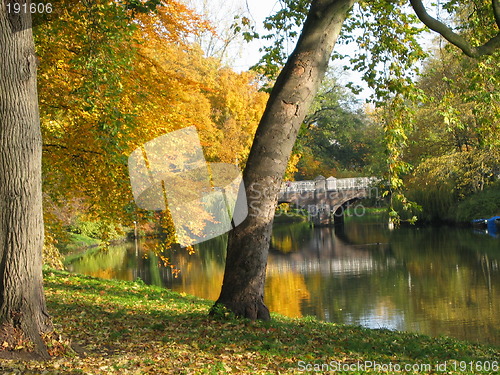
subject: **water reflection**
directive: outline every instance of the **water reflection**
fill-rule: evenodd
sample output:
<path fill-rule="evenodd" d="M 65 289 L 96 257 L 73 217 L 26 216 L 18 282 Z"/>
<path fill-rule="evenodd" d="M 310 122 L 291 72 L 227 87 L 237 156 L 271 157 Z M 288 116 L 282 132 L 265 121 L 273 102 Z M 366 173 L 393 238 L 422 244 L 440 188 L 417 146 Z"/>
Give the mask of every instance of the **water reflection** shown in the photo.
<path fill-rule="evenodd" d="M 295 317 L 310 315 L 332 322 L 358 324 L 373 328 L 385 328 L 420 332 L 432 335 L 448 335 L 472 341 L 500 344 L 500 298 L 499 240 L 486 236 L 481 236 L 468 229 L 450 228 L 406 228 L 390 231 L 381 223 L 350 221 L 342 228 L 309 228 L 307 224 L 282 225 L 275 228 L 270 251 L 266 289 L 266 302 L 271 310 Z M 200 245 L 192 256 L 182 250 L 169 255 L 173 263 L 182 271 L 176 279 L 170 268 L 161 266 L 162 261 L 149 250 L 155 243 L 129 243 L 89 254 L 70 265 L 73 271 L 99 277 L 132 280 L 140 278 L 147 283 L 159 285 L 214 300 L 218 297 L 223 276 L 225 253 L 225 237 L 220 237 Z"/>

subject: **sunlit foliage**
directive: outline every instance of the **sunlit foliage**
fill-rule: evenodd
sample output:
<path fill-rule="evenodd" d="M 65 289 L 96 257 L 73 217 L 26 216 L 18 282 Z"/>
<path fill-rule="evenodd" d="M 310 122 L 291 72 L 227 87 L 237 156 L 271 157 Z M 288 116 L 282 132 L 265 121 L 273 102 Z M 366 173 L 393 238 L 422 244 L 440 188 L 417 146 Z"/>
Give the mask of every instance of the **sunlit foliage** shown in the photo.
<path fill-rule="evenodd" d="M 211 26 L 181 3 L 173 0 L 158 2 L 157 6 L 146 9 L 129 9 L 128 3 L 100 1 L 92 2 L 80 1 L 69 4 L 62 1 L 58 6 L 59 14 L 50 21 L 39 25 L 35 30 L 37 51 L 40 59 L 39 76 L 39 87 L 44 150 L 44 183 L 46 215 L 49 232 L 54 232 L 59 225 L 67 225 L 78 216 L 93 220 L 101 220 L 130 225 L 135 221 L 160 219 L 149 213 L 137 211 L 132 201 L 126 162 L 131 151 L 142 144 L 162 134 L 195 124 L 199 132 L 208 160 L 244 164 L 258 120 L 263 110 L 266 95 L 258 92 L 254 73 L 237 73 L 221 66 L 218 60 L 205 58 L 198 47 L 190 43 L 190 36 Z M 173 229 L 167 215 L 163 227 Z M 69 206 L 73 208 L 70 215 L 66 215 Z"/>

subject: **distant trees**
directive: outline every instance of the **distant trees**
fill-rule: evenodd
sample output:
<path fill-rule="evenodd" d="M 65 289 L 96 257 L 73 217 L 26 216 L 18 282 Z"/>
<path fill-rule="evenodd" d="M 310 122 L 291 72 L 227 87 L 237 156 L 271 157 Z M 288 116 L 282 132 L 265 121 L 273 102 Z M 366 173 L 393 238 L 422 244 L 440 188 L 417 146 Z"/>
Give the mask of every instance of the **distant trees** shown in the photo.
<path fill-rule="evenodd" d="M 497 94 L 500 87 L 497 74 L 478 75 L 482 69 L 490 70 L 486 63 L 480 64 L 467 58 L 460 58 L 443 50 L 441 58 L 430 62 L 419 85 L 429 98 L 417 108 L 415 115 L 415 127 L 409 135 L 410 141 L 406 159 L 416 167 L 407 180 L 408 195 L 423 207 L 423 211 L 420 216 L 426 220 L 454 220 L 456 216 L 455 210 L 459 202 L 483 190 L 498 180 L 500 173 L 500 149 L 497 136 L 500 122 L 500 99 Z"/>
<path fill-rule="evenodd" d="M 381 128 L 375 124 L 359 105 L 347 91 L 339 86 L 334 78 L 327 78 L 323 83 L 315 98 L 308 115 L 305 118 L 293 152 L 300 158 L 296 166 L 297 170 L 295 174 L 295 179 L 312 179 L 319 175 L 327 176 L 340 176 L 353 175 L 361 173 L 374 173 L 373 168 L 377 168 L 376 156 L 382 161 L 383 134 Z"/>
<path fill-rule="evenodd" d="M 428 59 L 418 84 L 424 99 L 415 106 L 414 125 L 409 134 L 408 148 L 404 159 L 415 166 L 414 172 L 406 178 L 409 196 L 422 206 L 423 212 L 420 216 L 428 220 L 464 220 L 464 215 L 455 212 L 459 202 L 485 189 L 499 179 L 500 173 L 500 142 L 498 136 L 500 129 L 500 73 L 498 69 L 498 52 L 476 59 L 465 56 L 449 45 L 444 45 L 442 41 L 436 43 L 434 57 Z M 498 25 L 488 15 L 489 2 L 475 2 L 462 5 L 455 15 L 457 23 L 461 24 L 461 31 L 464 36 L 483 40 L 498 33 Z"/>

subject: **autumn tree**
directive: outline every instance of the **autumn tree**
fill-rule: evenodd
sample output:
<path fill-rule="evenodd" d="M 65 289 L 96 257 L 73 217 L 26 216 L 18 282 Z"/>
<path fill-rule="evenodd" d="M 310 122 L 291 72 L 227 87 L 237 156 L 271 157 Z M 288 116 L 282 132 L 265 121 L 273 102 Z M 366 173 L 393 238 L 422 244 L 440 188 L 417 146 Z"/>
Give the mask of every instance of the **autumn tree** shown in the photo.
<path fill-rule="evenodd" d="M 153 13 L 134 12 L 106 1 L 67 3 L 61 0 L 60 7 L 72 7 L 73 12 L 63 12 L 49 23 L 42 24 L 35 29 L 36 43 L 40 61 L 39 77 L 44 156 L 43 160 L 45 212 L 49 235 L 55 232 L 63 234 L 60 217 L 65 217 L 65 223 L 78 216 L 86 220 L 104 221 L 110 226 L 117 222 L 129 224 L 133 221 L 146 222 L 153 221 L 168 232 L 173 230 L 166 219 L 137 209 L 132 201 L 126 162 L 129 154 L 144 143 L 166 133 L 192 125 L 197 127 L 208 161 L 238 162 L 243 163 L 249 151 L 252 138 L 266 101 L 266 94 L 259 92 L 254 72 L 238 73 L 223 67 L 218 59 L 205 57 L 200 47 L 190 42 L 200 30 L 211 30 L 211 26 L 183 4 L 173 1 L 163 1 L 157 5 Z"/>
<path fill-rule="evenodd" d="M 463 55 L 441 43 L 440 49 L 436 46 L 436 51 L 433 58 L 427 61 L 422 76 L 419 80 L 419 86 L 427 99 L 416 106 L 414 127 L 409 134 L 409 145 L 404 158 L 416 167 L 406 181 L 407 195 L 421 205 L 423 210 L 420 216 L 425 220 L 454 220 L 456 216 L 455 211 L 460 202 L 486 189 L 497 180 L 500 169 L 498 136 L 500 112 L 498 61 L 492 56 L 478 60 Z M 474 13 L 469 19 L 478 16 Z M 488 29 L 488 24 L 482 30 Z"/>
<path fill-rule="evenodd" d="M 244 173 L 244 179 L 249 205 L 249 216 L 244 223 L 231 232 L 228 243 L 227 259 L 222 289 L 216 305 L 222 305 L 239 315 L 254 319 L 270 319 L 269 312 L 263 301 L 264 285 L 268 250 L 274 212 L 283 175 L 299 129 L 327 68 L 328 63 L 341 28 L 355 0 L 312 0 L 296 47 L 281 71 L 271 92 L 267 107 L 259 125 Z M 473 56 L 488 55 L 494 53 L 500 43 L 500 35 L 496 35 L 485 41 L 476 42 L 475 46 L 441 22 L 429 16 L 420 0 L 411 0 L 411 4 L 419 18 L 432 29 L 440 33 L 451 42 L 459 46 L 464 52 Z M 389 2 L 377 1 L 364 3 L 378 12 L 372 15 L 374 20 L 391 19 L 390 15 L 400 9 L 405 2 Z M 390 47 L 403 52 L 398 38 L 392 41 L 387 38 L 378 44 L 377 49 L 379 56 L 385 56 L 383 48 Z M 392 88 L 400 91 L 405 89 L 404 80 L 389 75 L 385 81 Z M 498 0 L 493 0 L 493 15 L 498 25 L 500 22 L 500 13 Z M 397 121 L 392 124 L 391 132 L 400 132 L 401 122 Z M 285 2 L 295 12 L 298 6 L 296 2 Z M 398 73 L 398 64 L 392 66 L 392 72 Z M 381 32 L 387 33 L 383 25 L 378 25 Z M 408 27 L 402 24 L 401 32 Z M 304 8 L 307 2 L 299 2 Z"/>
<path fill-rule="evenodd" d="M 42 337 L 53 329 L 46 307 L 43 292 L 42 267 L 42 250 L 44 233 L 42 205 L 42 138 L 39 115 L 36 77 L 39 60 L 35 55 L 32 32 L 31 1 L 1 1 L 0 9 L 0 138 L 2 145 L 0 160 L 0 176 L 3 194 L 0 200 L 2 220 L 0 235 L 2 239 L 0 279 L 0 319 L 3 334 L 33 342 L 35 346 L 35 353 L 46 358 L 48 353 Z M 75 111 L 83 107 L 89 117 L 93 117 L 94 102 L 88 99 L 77 104 L 66 100 L 71 84 L 79 82 L 83 98 L 90 99 L 86 94 L 93 88 L 84 82 L 87 77 L 80 72 L 73 75 L 73 82 L 63 81 L 63 90 L 51 92 L 56 100 L 67 111 L 73 103 Z M 97 49 L 99 41 L 94 39 L 95 34 L 88 32 L 86 44 L 80 49 L 75 40 L 67 52 L 73 56 L 79 52 L 92 56 L 95 51 L 100 56 L 86 67 L 95 77 L 102 72 L 104 63 Z M 79 134 L 83 147 L 75 147 L 75 153 L 99 154 L 93 147 L 96 143 L 112 144 L 115 140 L 109 137 L 104 121 L 98 122 L 93 134 L 100 133 L 93 139 L 85 138 L 83 131 Z M 55 113 L 55 118 L 50 124 L 56 137 L 59 141 L 67 122 L 61 121 L 60 113 Z M 51 5 L 51 10 L 60 15 L 63 11 L 64 1 L 54 1 Z M 68 149 L 68 144 L 48 141 L 45 146 L 55 149 Z M 100 26 L 98 18 L 86 21 L 89 31 Z M 60 70 L 65 61 L 61 55 L 53 67 Z M 137 10 L 133 3 L 125 2 L 121 4 L 130 11 Z M 117 120 L 116 112 L 111 110 L 106 113 Z M 78 10 L 78 4 L 66 3 L 74 10 Z M 103 16 L 102 8 L 93 14 L 97 17 Z M 103 82 L 94 80 L 92 85 L 101 87 Z M 75 23 L 76 30 L 83 25 Z M 46 75 L 47 81 L 55 77 Z M 115 15 L 107 11 L 106 16 Z M 111 96 L 109 104 L 116 98 Z M 9 343 L 10 338 L 6 337 L 5 342 Z M 117 84 L 116 79 L 110 84 Z M 79 118 L 86 117 L 80 113 Z M 43 8 L 37 7 L 37 12 Z M 149 1 L 143 5 L 148 6 Z"/>
<path fill-rule="evenodd" d="M 254 319 L 270 319 L 269 312 L 263 301 L 264 285 L 268 251 L 274 213 L 281 181 L 299 129 L 323 77 L 327 69 L 330 56 L 344 20 L 353 3 L 351 0 L 338 1 L 313 1 L 300 38 L 294 51 L 277 79 L 257 131 L 244 172 L 244 181 L 246 189 L 249 209 L 249 217 L 229 235 L 226 265 L 221 294 L 216 304 L 222 304 L 238 315 Z"/>
<path fill-rule="evenodd" d="M 0 210 L 1 221 L 0 226 L 0 331 L 7 334 L 2 342 L 10 342 L 9 336 L 19 333 L 35 344 L 37 353 L 44 357 L 48 356 L 42 336 L 52 330 L 52 323 L 47 311 L 43 289 L 42 267 L 43 225 L 41 179 L 42 144 L 38 111 L 37 86 L 36 76 L 37 62 L 31 28 L 31 17 L 29 13 L 8 11 L 8 3 L 12 6 L 13 2 L 1 1 L 0 6 Z"/>
<path fill-rule="evenodd" d="M 114 2 L 99 1 L 91 2 L 70 2 L 60 1 L 57 9 L 61 14 L 51 22 L 43 24 L 35 29 L 36 45 L 40 61 L 40 74 L 39 78 L 44 157 L 44 178 L 45 198 L 56 205 L 84 197 L 88 207 L 94 207 L 96 213 L 106 212 L 109 219 L 123 212 L 124 202 L 130 201 L 130 192 L 126 170 L 126 158 L 133 146 L 147 138 L 146 131 L 156 130 L 156 124 L 146 123 L 148 111 L 140 102 L 146 102 L 146 93 L 155 83 L 153 77 L 148 81 L 141 77 L 145 65 L 151 66 L 151 62 L 139 60 L 138 46 L 146 28 L 155 22 L 164 22 L 163 38 L 175 44 L 192 30 L 192 25 L 196 25 L 196 18 L 184 7 L 178 6 L 175 13 L 168 13 L 175 5 L 165 3 L 143 23 L 139 30 L 135 21 L 144 16 L 141 9 L 133 11 Z M 63 11 L 71 6 L 72 12 Z"/>

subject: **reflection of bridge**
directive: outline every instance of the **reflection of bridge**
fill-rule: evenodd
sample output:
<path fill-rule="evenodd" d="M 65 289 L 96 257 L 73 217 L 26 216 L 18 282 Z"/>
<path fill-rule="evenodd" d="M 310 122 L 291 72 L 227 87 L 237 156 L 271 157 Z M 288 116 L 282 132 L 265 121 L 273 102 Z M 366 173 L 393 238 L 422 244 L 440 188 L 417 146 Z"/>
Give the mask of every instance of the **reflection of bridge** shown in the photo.
<path fill-rule="evenodd" d="M 278 203 L 289 203 L 298 208 L 307 210 L 310 219 L 314 225 L 329 225 L 333 222 L 343 222 L 345 209 L 355 201 L 363 198 L 374 197 L 378 197 L 378 189 L 374 186 L 377 179 L 373 177 L 368 177 L 337 179 L 333 177 L 326 178 L 322 176 L 318 176 L 314 181 L 295 181 L 285 182 L 282 186 L 278 200 Z"/>
<path fill-rule="evenodd" d="M 341 226 L 333 228 L 324 227 L 309 231 L 297 233 L 297 228 L 290 227 L 287 231 L 274 231 L 270 251 L 270 259 L 267 269 L 267 275 L 272 276 L 288 272 L 304 275 L 320 274 L 329 276 L 353 276 L 370 275 L 377 271 L 386 270 L 395 266 L 396 262 L 392 254 L 391 248 L 387 242 L 388 231 L 380 230 L 374 237 L 363 234 L 358 238 L 359 228 L 352 228 Z M 381 241 L 376 243 L 357 243 L 352 240 L 353 234 L 356 239 L 363 241 L 368 240 L 376 240 Z M 287 249 L 283 247 L 292 242 L 297 246 L 292 249 Z M 375 228 L 384 228 L 383 224 L 377 224 Z"/>

